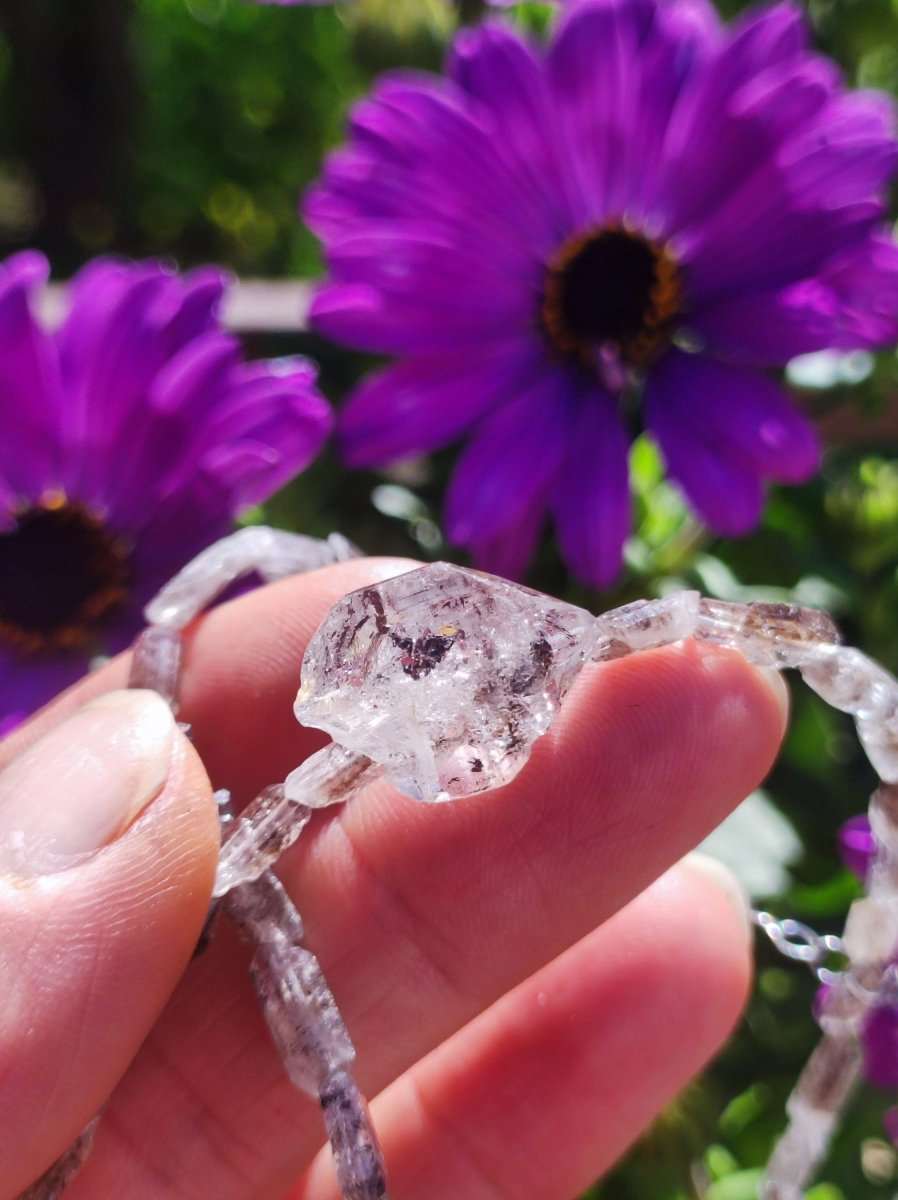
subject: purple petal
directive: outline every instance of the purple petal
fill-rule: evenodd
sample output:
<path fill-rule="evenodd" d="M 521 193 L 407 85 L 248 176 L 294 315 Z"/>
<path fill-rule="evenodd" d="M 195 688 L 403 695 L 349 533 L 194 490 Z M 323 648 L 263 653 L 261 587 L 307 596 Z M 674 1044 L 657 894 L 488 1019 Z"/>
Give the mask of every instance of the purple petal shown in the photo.
<path fill-rule="evenodd" d="M 208 424 L 209 450 L 201 460 L 201 467 L 224 482 L 230 492 L 230 509 L 234 514 L 263 501 L 301 472 L 319 452 L 333 425 L 333 417 L 329 406 L 316 388 L 316 371 L 308 360 L 295 358 L 245 366 L 228 399 Z"/>
<path fill-rule="evenodd" d="M 850 870 L 863 882 L 872 863 L 876 848 L 868 817 L 864 814 L 859 814 L 843 823 L 838 832 L 838 844 L 839 856 L 846 867 Z"/>
<path fill-rule="evenodd" d="M 0 648 L 0 719 L 9 720 L 34 713 L 89 672 L 89 661 L 86 653 L 66 652 L 55 654 L 51 657 L 36 657 L 20 658 Z"/>
<path fill-rule="evenodd" d="M 529 509 L 519 513 L 513 524 L 494 534 L 474 537 L 467 546 L 476 567 L 507 579 L 520 579 L 525 573 L 534 555 L 546 521 L 545 501 L 539 496 Z"/>
<path fill-rule="evenodd" d="M 725 457 L 717 446 L 706 441 L 706 432 L 701 422 L 695 424 L 689 402 L 689 391 L 655 374 L 646 389 L 645 415 L 646 425 L 659 443 L 669 474 L 679 485 L 704 521 L 717 533 L 731 537 L 746 533 L 756 525 L 762 511 L 763 493 L 757 473 Z M 711 397 L 713 403 L 721 402 L 721 397 Z"/>
<path fill-rule="evenodd" d="M 592 587 L 606 587 L 620 571 L 623 545 L 630 528 L 630 509 L 628 475 L 628 436 L 613 400 L 603 392 L 593 388 L 581 401 L 575 424 L 555 486 L 552 503 L 561 553 L 575 576 Z"/>
<path fill-rule="evenodd" d="M 797 410 L 778 386 L 757 372 L 717 362 L 700 355 L 688 355 L 673 350 L 654 369 L 646 389 L 646 425 L 658 435 L 667 454 L 667 444 L 660 431 L 659 420 L 669 433 L 670 422 L 675 419 L 681 427 L 680 439 L 694 438 L 731 467 L 760 478 L 798 484 L 811 477 L 820 465 L 820 446 L 812 425 Z"/>
<path fill-rule="evenodd" d="M 482 252 L 485 259 L 500 246 L 512 254 L 519 245 L 535 242 L 549 248 L 557 231 L 543 204 L 534 203 L 497 147 L 508 132 L 502 127 L 493 128 L 494 121 L 485 107 L 473 105 L 459 87 L 421 75 L 393 75 L 382 77 L 370 97 L 353 110 L 350 147 L 329 158 L 321 185 L 311 190 L 304 203 L 305 221 L 327 241 L 360 231 L 358 222 L 372 222 L 376 230 L 381 221 L 406 220 L 418 229 L 423 214 L 443 232 Z"/>
<path fill-rule="evenodd" d="M 56 354 L 50 338 L 33 317 L 30 304 L 34 290 L 46 277 L 49 268 L 43 256 L 28 252 L 10 258 L 0 269 L 0 427 L 4 431 L 0 443 L 0 488 L 6 496 L 31 498 L 59 485 L 65 456 L 55 427 L 64 409 Z"/>
<path fill-rule="evenodd" d="M 575 389 L 562 373 L 545 372 L 531 381 L 527 389 L 484 421 L 458 461 L 448 492 L 445 519 L 447 534 L 452 543 L 485 547 L 506 534 L 513 542 L 522 530 L 532 534 L 536 506 L 544 505 L 560 464 L 571 429 Z"/>
<path fill-rule="evenodd" d="M 236 377 L 240 358 L 238 341 L 217 331 L 203 334 L 176 354 L 157 374 L 144 401 L 131 407 L 128 434 L 119 443 L 115 456 L 106 463 L 102 477 L 109 520 L 120 531 L 140 529 L 161 497 L 187 484 L 209 444 L 208 419 L 226 397 Z"/>
<path fill-rule="evenodd" d="M 342 282 L 318 293 L 309 313 L 314 327 L 326 336 L 345 340 L 366 349 L 417 354 L 498 338 L 511 329 L 529 329 L 533 321 L 534 294 L 541 276 L 538 261 L 518 251 L 510 264 L 496 253 L 488 263 L 469 256 L 469 250 L 436 233 L 403 227 L 387 232 L 381 230 L 338 242 L 330 251 L 329 262 L 335 277 Z"/>
<path fill-rule="evenodd" d="M 541 354 L 534 344 L 511 342 L 482 353 L 411 359 L 371 376 L 355 392 L 339 417 L 340 438 L 346 461 L 355 467 L 384 464 L 440 447 L 462 435 L 481 417 L 514 397 L 538 367 Z"/>
<path fill-rule="evenodd" d="M 463 30 L 455 40 L 447 65 L 447 73 L 475 102 L 486 109 L 496 131 L 495 147 L 519 188 L 519 202 L 532 206 L 533 213 L 544 213 L 553 237 L 585 215 L 569 157 L 561 153 L 551 118 L 553 101 L 542 62 L 524 42 L 503 24 L 489 23 L 478 28 Z M 536 219 L 532 222 L 534 229 L 543 223 Z"/>
<path fill-rule="evenodd" d="M 842 349 L 877 348 L 895 341 L 898 336 L 898 247 L 887 232 L 868 238 L 864 245 L 832 260 L 820 275 L 821 284 L 832 289 L 838 306 L 835 335 L 829 345 Z"/>
<path fill-rule="evenodd" d="M 898 1085 L 898 1009 L 891 1006 L 873 1008 L 864 1025 L 861 1037 L 864 1054 L 864 1072 L 867 1080 L 875 1086 L 893 1091 Z"/>
<path fill-rule="evenodd" d="M 840 315 L 839 298 L 833 288 L 813 280 L 779 290 L 747 292 L 723 299 L 691 316 L 690 326 L 707 345 L 708 353 L 750 365 L 769 366 L 783 364 L 794 356 L 842 344 L 839 333 Z"/>

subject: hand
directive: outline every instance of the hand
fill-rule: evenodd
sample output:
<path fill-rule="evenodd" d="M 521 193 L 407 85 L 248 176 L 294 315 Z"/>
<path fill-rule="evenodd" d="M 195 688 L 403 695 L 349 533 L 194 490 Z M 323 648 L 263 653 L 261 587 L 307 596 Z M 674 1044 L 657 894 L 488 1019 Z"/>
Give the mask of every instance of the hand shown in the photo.
<path fill-rule="evenodd" d="M 785 720 L 784 686 L 734 653 L 690 642 L 587 669 L 523 772 L 505 789 L 445 805 L 418 805 L 380 784 L 344 806 L 321 813 L 279 865 L 358 1048 L 357 1077 L 370 1098 L 388 1164 L 393 1200 L 568 1200 L 606 1169 L 724 1040 L 741 1010 L 749 975 L 749 928 L 725 876 L 682 857 L 759 782 L 774 758 Z M 92 1157 L 66 1199 L 338 1200 L 316 1105 L 289 1087 L 259 1012 L 246 974 L 250 952 L 222 922 L 207 953 L 189 962 L 204 920 L 217 853 L 217 817 L 202 762 L 217 786 L 230 786 L 241 803 L 291 769 L 323 739 L 295 724 L 291 711 L 304 644 L 331 604 L 345 592 L 408 567 L 376 560 L 346 563 L 255 592 L 209 614 L 196 626 L 186 656 L 181 716 L 193 726 L 197 756 L 151 693 L 105 693 L 125 686 L 128 663 L 119 659 L 72 690 L 0 747 L 0 964 L 5 992 L 0 1020 L 0 1199 L 9 1200 L 47 1167 L 113 1093 Z"/>

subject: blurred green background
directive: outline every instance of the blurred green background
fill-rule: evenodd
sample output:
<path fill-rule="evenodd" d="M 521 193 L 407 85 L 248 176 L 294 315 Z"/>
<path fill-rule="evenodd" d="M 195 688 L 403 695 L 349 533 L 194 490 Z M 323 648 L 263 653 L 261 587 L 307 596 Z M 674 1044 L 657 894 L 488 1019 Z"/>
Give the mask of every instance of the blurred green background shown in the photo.
<path fill-rule="evenodd" d="M 309 278 L 321 269 L 315 241 L 298 220 L 296 197 L 317 174 L 323 152 L 339 140 L 346 109 L 379 70 L 398 64 L 436 67 L 457 20 L 477 19 L 477 1 L 456 8 L 437 0 L 358 0 L 341 8 L 267 8 L 222 0 L 0 0 L 0 240 L 4 254 L 29 244 L 46 250 L 61 280 L 97 252 L 166 256 L 185 266 L 214 259 L 247 276 Z M 789 373 L 801 404 L 818 416 L 830 450 L 822 476 L 806 487 L 772 492 L 763 526 L 749 538 L 721 543 L 697 526 L 664 478 L 655 449 L 642 438 L 633 449 L 637 523 L 617 589 L 598 596 L 572 584 L 548 539 L 527 581 L 597 609 L 687 585 L 729 600 L 794 598 L 832 610 L 849 641 L 898 670 L 898 361 L 889 353 L 798 362 Z M 784 1100 L 817 1035 L 809 1012 L 815 981 L 759 944 L 757 984 L 745 1019 L 725 1053 L 654 1126 L 613 1174 L 589 1194 L 606 1200 L 749 1200 L 755 1196 L 758 1172 L 784 1119 Z M 758 808 L 722 852 L 737 844 L 764 906 L 806 921 L 821 931 L 837 931 L 858 886 L 835 860 L 835 830 L 843 819 L 864 808 L 874 778 L 846 721 L 798 689 L 787 746 L 766 788 L 775 808 Z M 439 507 L 454 454 L 449 452 L 381 474 L 344 472 L 330 454 L 254 518 L 316 533 L 338 528 L 372 551 L 451 557 L 439 534 Z M 857 84 L 898 91 L 898 0 L 810 0 L 806 7 L 818 40 Z M 865 1091 L 852 1109 L 812 1200 L 898 1198 L 898 1155 L 881 1133 L 881 1113 L 896 1098 Z M 321 361 L 323 387 L 336 402 L 371 362 L 299 332 L 252 338 L 253 354 L 307 352 Z M 539 28 L 547 11 L 537 4 L 520 7 L 514 18 Z M 728 16 L 746 5 L 720 1 Z"/>

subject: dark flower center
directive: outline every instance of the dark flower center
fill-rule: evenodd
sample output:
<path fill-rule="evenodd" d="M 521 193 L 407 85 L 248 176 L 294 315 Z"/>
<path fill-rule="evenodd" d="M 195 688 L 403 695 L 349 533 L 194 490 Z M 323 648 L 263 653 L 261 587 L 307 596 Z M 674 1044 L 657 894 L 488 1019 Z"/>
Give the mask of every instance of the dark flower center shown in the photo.
<path fill-rule="evenodd" d="M 611 346 L 629 366 L 644 366 L 667 345 L 676 319 L 683 309 L 679 268 L 669 248 L 616 224 L 567 240 L 548 265 L 541 311 L 542 325 L 554 347 L 564 355 L 574 357 L 588 367 L 594 364 L 596 348 Z"/>
<path fill-rule="evenodd" d="M 42 505 L 27 509 L 18 516 L 16 528 L 0 535 L 0 640 L 27 654 L 49 650 L 84 647 L 105 615 L 125 601 L 130 572 L 127 555 L 120 542 L 105 529 L 101 521 L 81 506 L 54 496 Z"/>

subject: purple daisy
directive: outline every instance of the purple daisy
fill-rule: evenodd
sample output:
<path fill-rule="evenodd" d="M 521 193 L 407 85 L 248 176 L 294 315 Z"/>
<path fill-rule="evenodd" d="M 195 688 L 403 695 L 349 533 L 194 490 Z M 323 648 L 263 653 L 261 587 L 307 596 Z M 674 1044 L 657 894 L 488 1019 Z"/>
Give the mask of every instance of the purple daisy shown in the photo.
<path fill-rule="evenodd" d="M 35 293 L 48 274 L 44 258 L 27 251 L 0 264 L 0 628 L 0 723 L 31 712 L 86 671 L 92 656 L 124 649 L 140 626 L 142 606 L 187 560 L 231 528 L 234 514 L 265 499 L 310 462 L 331 427 L 331 411 L 315 389 L 315 369 L 305 360 L 244 363 L 238 341 L 221 331 L 216 317 L 225 282 L 221 271 L 203 268 L 181 278 L 158 263 L 130 264 L 99 260 L 83 269 L 70 286 L 70 313 L 55 334 L 43 329 L 31 310 Z"/>
<path fill-rule="evenodd" d="M 661 446 L 669 473 L 710 528 L 726 537 L 746 533 L 760 519 L 765 481 L 799 483 L 815 472 L 821 454 L 813 429 L 764 370 L 818 348 L 878 347 L 898 334 L 898 253 L 883 224 L 884 193 L 897 158 L 891 104 L 879 94 L 845 91 L 834 65 L 808 49 L 802 17 L 788 2 L 748 13 L 726 29 L 707 0 L 582 0 L 565 5 L 548 46 L 535 46 L 497 21 L 460 32 L 449 55 L 446 79 L 411 73 L 386 75 L 353 113 L 349 144 L 332 155 L 305 205 L 306 219 L 324 242 L 330 276 L 312 304 L 313 325 L 327 337 L 402 360 L 364 381 L 341 415 L 344 455 L 355 466 L 381 465 L 468 437 L 447 498 L 447 535 L 487 568 L 515 575 L 527 564 L 548 514 L 573 573 L 593 585 L 607 584 L 618 570 L 629 521 L 627 454 L 634 428 L 646 427 Z"/>

